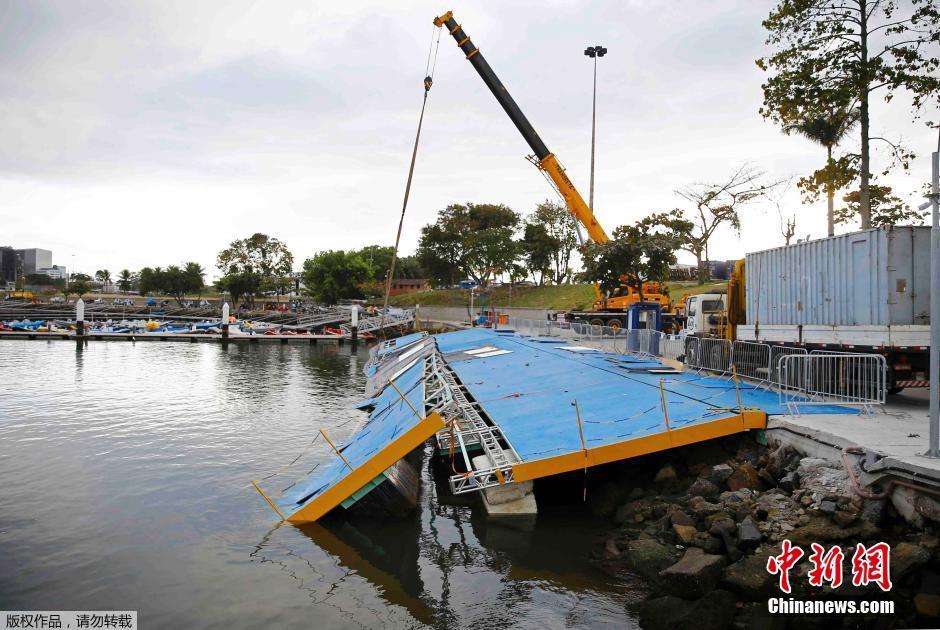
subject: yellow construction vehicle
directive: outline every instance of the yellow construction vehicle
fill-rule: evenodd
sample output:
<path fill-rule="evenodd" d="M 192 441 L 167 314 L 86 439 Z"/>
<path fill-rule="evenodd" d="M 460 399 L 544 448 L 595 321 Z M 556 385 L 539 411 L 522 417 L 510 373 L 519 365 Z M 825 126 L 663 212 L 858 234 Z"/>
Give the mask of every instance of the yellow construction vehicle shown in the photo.
<path fill-rule="evenodd" d="M 17 300 L 34 302 L 36 301 L 34 296 L 31 292 L 27 291 L 19 290 L 8 292 L 4 295 L 6 300 Z"/>
<path fill-rule="evenodd" d="M 605 243 L 609 241 L 609 237 L 594 215 L 592 211 L 569 178 L 555 155 L 551 153 L 478 49 L 455 19 L 452 12 L 448 12 L 434 19 L 435 26 L 446 28 L 533 151 L 534 155 L 528 157 L 550 180 L 564 200 L 569 211 L 585 229 L 589 237 L 596 243 Z M 623 314 L 628 310 L 630 305 L 640 300 L 639 294 L 625 282 L 630 276 L 621 276 L 621 286 L 610 296 L 603 296 L 598 287 L 593 311 L 589 313 L 591 322 L 620 327 L 623 322 Z M 643 285 L 643 301 L 660 303 L 664 312 L 669 313 L 671 305 L 665 286 L 655 282 L 648 282 Z"/>

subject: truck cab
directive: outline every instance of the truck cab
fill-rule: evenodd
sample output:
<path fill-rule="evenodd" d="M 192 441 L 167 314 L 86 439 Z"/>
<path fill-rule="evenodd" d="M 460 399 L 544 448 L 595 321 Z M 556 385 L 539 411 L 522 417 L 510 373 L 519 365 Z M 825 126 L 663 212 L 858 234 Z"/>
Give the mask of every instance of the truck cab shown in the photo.
<path fill-rule="evenodd" d="M 725 294 L 719 293 L 703 293 L 690 296 L 685 301 L 686 324 L 685 331 L 687 335 L 702 336 L 717 336 L 720 321 L 725 311 Z"/>

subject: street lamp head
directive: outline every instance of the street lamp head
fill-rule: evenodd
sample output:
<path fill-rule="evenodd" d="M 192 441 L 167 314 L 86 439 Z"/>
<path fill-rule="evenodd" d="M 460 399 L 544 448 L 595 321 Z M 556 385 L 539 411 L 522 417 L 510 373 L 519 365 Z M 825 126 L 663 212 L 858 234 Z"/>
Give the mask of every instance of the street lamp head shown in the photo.
<path fill-rule="evenodd" d="M 595 54 L 599 57 L 602 57 L 608 52 L 606 48 L 602 46 L 598 45 L 594 47 Z"/>
<path fill-rule="evenodd" d="M 585 55 L 589 57 L 594 58 L 596 57 L 596 52 L 594 47 L 587 47 L 584 52 Z"/>

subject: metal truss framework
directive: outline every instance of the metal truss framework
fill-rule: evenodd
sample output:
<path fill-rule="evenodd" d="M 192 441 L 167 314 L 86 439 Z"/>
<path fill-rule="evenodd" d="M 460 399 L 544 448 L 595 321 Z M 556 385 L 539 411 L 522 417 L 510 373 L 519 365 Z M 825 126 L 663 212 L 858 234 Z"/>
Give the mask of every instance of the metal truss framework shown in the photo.
<path fill-rule="evenodd" d="M 483 416 L 479 405 L 468 398 L 466 390 L 450 367 L 444 361 L 439 352 L 434 352 L 425 360 L 425 415 L 436 412 L 442 416 L 449 428 L 436 435 L 438 448 L 447 451 L 459 451 L 463 459 L 468 472 L 455 474 L 449 477 L 449 485 L 453 494 L 462 494 L 481 490 L 513 481 L 513 463 L 520 461 L 510 444 L 507 452 L 499 443 L 500 439 L 509 444 L 498 427 L 488 422 Z M 474 470 L 467 449 L 471 446 L 479 446 L 493 465 L 485 468 Z"/>

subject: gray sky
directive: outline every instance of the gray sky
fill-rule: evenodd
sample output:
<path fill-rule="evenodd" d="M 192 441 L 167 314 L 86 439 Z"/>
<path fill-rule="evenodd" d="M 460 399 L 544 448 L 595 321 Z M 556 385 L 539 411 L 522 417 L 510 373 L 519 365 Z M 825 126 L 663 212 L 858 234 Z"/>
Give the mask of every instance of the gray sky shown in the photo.
<path fill-rule="evenodd" d="M 759 116 L 762 74 L 753 61 L 765 52 L 761 22 L 773 4 L 759 1 L 461 2 L 451 6 L 437 2 L 167 1 L 0 0 L 0 244 L 53 249 L 54 261 L 90 273 L 103 266 L 113 271 L 197 260 L 214 276 L 215 255 L 232 240 L 260 231 L 287 241 L 298 263 L 319 250 L 393 243 L 419 107 L 432 17 L 450 7 L 586 198 L 589 177 L 591 67 L 583 47 L 601 43 L 610 50 L 599 66 L 596 214 L 606 229 L 682 204 L 673 190 L 691 182 L 721 179 L 742 162 L 752 162 L 774 178 L 805 174 L 822 165 L 824 150 L 802 139 L 789 138 Z M 415 248 L 421 227 L 452 202 L 502 202 L 523 213 L 555 193 L 524 157 L 530 150 L 447 34 L 441 43 L 403 239 L 405 254 Z M 903 196 L 917 204 L 937 136 L 921 123 L 910 124 L 903 98 L 874 108 L 872 134 L 904 138 L 919 155 L 911 173 L 886 180 Z M 748 211 L 740 238 L 728 229 L 715 237 L 713 258 L 729 258 L 782 243 L 777 210 L 772 204 Z M 801 207 L 794 186 L 781 205 L 798 216 L 798 235 L 825 234 L 825 203 Z"/>

